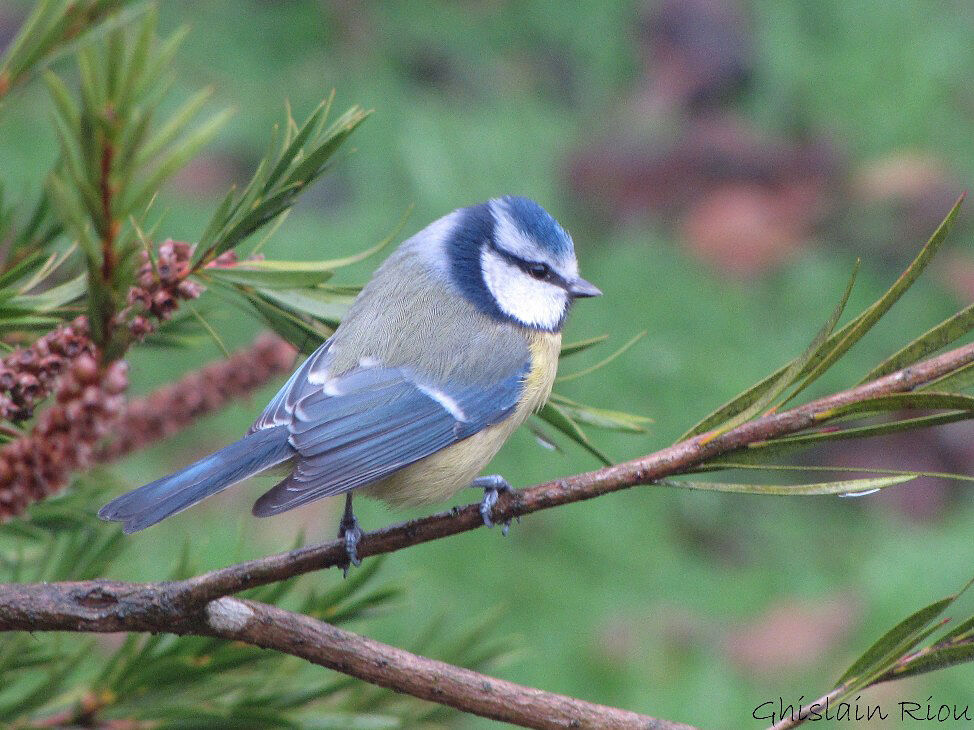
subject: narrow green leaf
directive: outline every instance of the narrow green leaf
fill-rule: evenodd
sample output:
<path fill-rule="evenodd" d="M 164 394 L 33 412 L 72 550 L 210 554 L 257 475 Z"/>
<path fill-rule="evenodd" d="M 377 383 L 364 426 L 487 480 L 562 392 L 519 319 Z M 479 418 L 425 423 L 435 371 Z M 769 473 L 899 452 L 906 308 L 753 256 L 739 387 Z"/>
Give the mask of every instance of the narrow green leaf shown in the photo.
<path fill-rule="evenodd" d="M 137 97 L 142 96 L 153 87 L 159 85 L 159 80 L 161 76 L 172 68 L 172 63 L 179 48 L 189 31 L 189 26 L 181 26 L 167 38 L 159 43 L 152 53 L 141 76 L 137 81 L 133 95 Z"/>
<path fill-rule="evenodd" d="M 77 62 L 80 81 L 80 89 L 86 111 L 91 114 L 97 114 L 98 110 L 102 109 L 105 98 L 105 86 L 97 56 L 93 48 L 85 47 L 77 55 Z"/>
<path fill-rule="evenodd" d="M 227 218 L 228 225 L 236 219 L 238 213 L 252 210 L 257 205 L 267 198 L 262 196 L 263 182 L 266 176 L 270 158 L 265 157 L 260 160 L 250 180 L 241 193 L 240 197 L 232 207 Z"/>
<path fill-rule="evenodd" d="M 550 401 L 535 415 L 547 423 L 592 454 L 606 466 L 611 465 L 611 460 L 596 447 L 591 442 L 587 436 L 578 425 L 565 411 L 562 407 Z"/>
<path fill-rule="evenodd" d="M 327 289 L 317 288 L 302 288 L 298 289 L 260 289 L 262 296 L 292 311 L 308 315 L 326 323 L 329 327 L 336 328 L 345 315 L 354 300 L 354 296 L 335 293 Z"/>
<path fill-rule="evenodd" d="M 951 630 L 938 639 L 937 646 L 944 646 L 950 643 L 961 641 L 969 641 L 974 640 L 974 616 L 960 623 Z"/>
<path fill-rule="evenodd" d="M 144 167 L 154 162 L 157 156 L 183 133 L 189 123 L 197 114 L 212 95 L 213 91 L 212 87 L 205 87 L 192 96 L 168 118 L 166 122 L 142 148 L 135 157 L 133 164 L 137 167 Z"/>
<path fill-rule="evenodd" d="M 764 410 L 799 377 L 824 357 L 824 353 L 842 331 L 836 334 L 832 332 L 848 301 L 860 264 L 858 258 L 838 305 L 802 355 L 797 357 L 773 373 L 716 409 L 682 435 L 677 441 L 683 441 L 720 426 L 722 433 Z"/>
<path fill-rule="evenodd" d="M 383 250 L 387 246 L 395 239 L 412 209 L 410 205 L 403 217 L 392 232 L 373 246 L 351 255 L 334 259 L 326 260 L 319 262 L 315 262 L 315 265 L 321 268 L 333 270 L 346 267 L 364 260 Z"/>
<path fill-rule="evenodd" d="M 857 439 L 879 436 L 905 431 L 913 431 L 960 421 L 974 419 L 974 414 L 968 410 L 960 412 L 919 417 L 866 426 L 819 431 L 795 436 L 785 437 L 749 444 L 745 453 L 758 452 L 767 449 L 774 451 L 775 457 L 787 450 L 775 451 L 777 446 L 788 447 L 788 451 L 830 441 Z"/>
<path fill-rule="evenodd" d="M 609 430 L 633 433 L 646 433 L 646 424 L 653 423 L 652 419 L 646 417 L 619 411 L 592 407 L 574 402 L 556 393 L 551 393 L 550 400 L 562 407 L 571 418 L 577 422 Z"/>
<path fill-rule="evenodd" d="M 78 35 L 69 40 L 64 32 L 71 29 L 62 22 L 58 28 L 54 28 L 54 34 L 38 45 L 35 51 L 28 60 L 27 68 L 23 68 L 22 72 L 30 71 L 37 72 L 48 68 L 60 59 L 73 54 L 79 49 L 94 43 L 115 29 L 127 26 L 132 20 L 145 11 L 146 4 L 136 4 L 106 17 L 106 10 L 111 10 L 108 2 L 95 3 L 101 6 L 89 12 L 89 21 Z M 68 7 L 68 4 L 56 3 L 60 8 L 59 12 Z M 121 0 L 120 4 L 125 4 L 130 0 Z"/>
<path fill-rule="evenodd" d="M 49 255 L 43 251 L 37 250 L 29 253 L 26 257 L 6 271 L 0 274 L 0 290 L 4 289 L 15 284 L 22 278 L 33 272 L 45 260 L 51 263 L 58 258 L 56 252 Z"/>
<path fill-rule="evenodd" d="M 770 484 L 752 484 L 671 480 L 661 480 L 656 483 L 664 486 L 705 491 L 782 496 L 833 495 L 848 496 L 857 496 L 874 492 L 887 487 L 910 481 L 915 478 L 914 474 L 897 476 L 869 478 L 794 485 Z"/>
<path fill-rule="evenodd" d="M 63 81 L 53 72 L 48 71 L 44 74 L 43 78 L 58 113 L 65 123 L 67 129 L 77 134 L 80 128 L 80 111 Z"/>
<path fill-rule="evenodd" d="M 283 308 L 255 293 L 247 296 L 248 300 L 270 327 L 278 334 L 306 354 L 310 354 L 329 336 L 333 333 L 334 329 L 321 324 L 303 319 Z"/>
<path fill-rule="evenodd" d="M 944 409 L 974 411 L 974 397 L 957 394 L 935 392 L 912 392 L 910 393 L 899 393 L 866 399 L 833 408 L 816 415 L 822 420 L 836 418 L 854 414 L 868 415 L 879 412 L 896 411 L 909 409 L 936 410 Z"/>
<path fill-rule="evenodd" d="M 120 68 L 125 65 L 119 61 L 125 57 L 125 35 L 121 28 L 115 26 L 107 35 L 107 39 L 104 45 L 106 76 L 106 97 L 110 99 L 117 99 Z"/>
<path fill-rule="evenodd" d="M 239 220 L 233 223 L 227 231 L 221 235 L 207 256 L 215 256 L 232 249 L 245 240 L 259 228 L 275 218 L 292 204 L 299 193 L 299 189 L 294 187 L 286 188 L 265 199 L 258 199 L 256 182 L 264 162 L 258 166 L 258 172 L 231 214 L 232 219 L 237 208 L 246 211 Z M 248 200 L 248 196 L 254 196 L 253 202 Z M 241 207 L 241 202 L 247 203 Z"/>
<path fill-rule="evenodd" d="M 24 22 L 21 28 L 4 53 L 0 62 L 0 72 L 7 72 L 11 78 L 11 84 L 27 70 L 28 63 L 24 59 L 31 57 L 31 48 L 37 46 L 44 34 L 44 26 L 50 27 L 54 20 L 52 13 L 63 11 L 63 7 L 59 7 L 53 0 L 41 0 L 34 7 Z"/>
<path fill-rule="evenodd" d="M 77 191 L 77 197 L 84 206 L 86 212 L 84 218 L 91 217 L 96 220 L 101 213 L 101 203 L 97 193 L 91 182 L 85 162 L 71 137 L 71 132 L 59 117 L 54 117 L 55 132 L 59 142 L 62 162 L 61 169 L 70 179 L 73 189 Z"/>
<path fill-rule="evenodd" d="M 231 187 L 227 194 L 216 209 L 199 240 L 197 250 L 198 254 L 201 255 L 210 248 L 215 238 L 225 225 L 228 214 L 234 198 L 235 188 Z"/>
<path fill-rule="evenodd" d="M 283 211 L 270 223 L 267 230 L 261 238 L 250 251 L 250 257 L 256 257 L 268 242 L 277 232 L 290 215 L 291 210 L 290 208 Z"/>
<path fill-rule="evenodd" d="M 966 196 L 966 193 L 959 197 L 951 209 L 917 256 L 883 296 L 872 305 L 855 320 L 851 329 L 808 374 L 805 379 L 785 401 L 791 400 L 819 377 L 871 329 L 912 285 L 926 267 L 947 236 L 951 226 Z"/>
<path fill-rule="evenodd" d="M 61 317 L 51 316 L 45 317 L 36 316 L 32 317 L 3 318 L 0 322 L 0 334 L 5 335 L 17 332 L 29 331 L 36 332 L 41 332 L 48 331 L 62 322 Z"/>
<path fill-rule="evenodd" d="M 227 359 L 231 358 L 231 352 L 217 332 L 206 320 L 197 309 L 187 302 L 185 305 L 208 334 Z"/>
<path fill-rule="evenodd" d="M 603 342 L 609 338 L 609 334 L 603 334 L 598 336 L 584 340 L 563 344 L 560 353 L 560 360 L 572 355 L 577 354 Z"/>
<path fill-rule="evenodd" d="M 918 389 L 920 391 L 934 390 L 937 391 L 955 391 L 964 390 L 974 386 L 974 363 L 970 363 L 960 368 L 937 379 Z"/>
<path fill-rule="evenodd" d="M 306 268 L 276 268 L 259 264 L 286 262 L 257 262 L 244 262 L 244 263 L 226 267 L 206 267 L 204 275 L 229 283 L 271 289 L 292 289 L 302 287 L 312 287 L 325 282 L 334 275 L 330 269 L 321 269 L 311 264 Z M 292 262 L 298 265 L 302 262 Z"/>
<path fill-rule="evenodd" d="M 157 8 L 153 5 L 149 5 L 146 10 L 145 17 L 140 25 L 136 39 L 126 62 L 121 70 L 122 75 L 116 97 L 120 109 L 128 109 L 134 96 L 134 92 L 138 82 L 145 70 L 155 34 L 157 22 Z"/>
<path fill-rule="evenodd" d="M 80 205 L 77 198 L 59 175 L 53 174 L 48 177 L 47 188 L 50 197 L 55 208 L 66 225 L 70 227 L 87 259 L 88 263 L 96 269 L 100 264 L 100 250 L 97 243 L 91 237 L 84 209 Z"/>
<path fill-rule="evenodd" d="M 840 300 L 828 319 L 815 336 L 804 352 L 787 367 L 778 379 L 771 384 L 768 389 L 749 405 L 724 423 L 713 433 L 712 437 L 722 434 L 749 420 L 763 411 L 789 387 L 793 384 L 800 374 L 819 353 L 831 334 L 843 311 L 853 288 L 860 264 L 858 258 Z"/>
<path fill-rule="evenodd" d="M 533 420 L 529 420 L 524 425 L 532 434 L 535 438 L 536 442 L 543 448 L 561 453 L 562 451 L 555 440 L 550 436 L 546 430 Z"/>
<path fill-rule="evenodd" d="M 84 273 L 72 279 L 38 294 L 31 294 L 19 295 L 10 300 L 11 306 L 22 308 L 25 312 L 42 313 L 50 312 L 82 297 L 87 292 L 87 277 Z"/>
<path fill-rule="evenodd" d="M 289 142 L 287 146 L 283 151 L 277 163 L 269 174 L 264 186 L 265 190 L 269 190 L 281 177 L 290 165 L 296 160 L 299 153 L 321 120 L 326 108 L 326 101 L 322 100 L 317 107 L 309 116 L 305 122 Z M 288 113 L 288 122 L 294 121 Z"/>
<path fill-rule="evenodd" d="M 72 244 L 59 255 L 56 253 L 51 255 L 43 265 L 39 268 L 28 278 L 18 285 L 18 294 L 22 294 L 30 292 L 31 290 L 40 285 L 47 279 L 53 276 L 68 260 L 72 259 L 78 248 L 76 244 Z"/>
<path fill-rule="evenodd" d="M 340 117 L 323 135 L 323 141 L 313 150 L 309 152 L 303 160 L 290 171 L 286 178 L 288 184 L 297 184 L 301 186 L 306 186 L 320 175 L 324 165 L 350 134 L 370 115 L 358 106 L 353 106 Z"/>
<path fill-rule="evenodd" d="M 178 145 L 163 156 L 153 171 L 135 192 L 129 195 L 119 209 L 118 215 L 122 217 L 145 206 L 156 193 L 165 180 L 181 168 L 201 150 L 225 124 L 231 114 L 231 110 L 225 110 L 215 114 L 183 138 Z"/>
<path fill-rule="evenodd" d="M 133 109 L 130 120 L 123 128 L 117 142 L 116 169 L 120 170 L 119 183 L 123 186 L 129 185 L 134 174 L 140 170 L 133 163 L 134 157 L 142 146 L 151 128 L 155 111 L 154 107 Z"/>
<path fill-rule="evenodd" d="M 958 340 L 974 328 L 974 304 L 971 304 L 917 338 L 869 372 L 860 382 L 868 382 L 912 364 Z"/>
<path fill-rule="evenodd" d="M 912 478 L 919 477 L 929 477 L 974 482 L 974 477 L 958 473 L 911 470 L 903 470 L 867 467 L 854 467 L 827 465 L 790 465 L 755 463 L 744 460 L 727 461 L 717 459 L 689 470 L 693 472 L 706 472 L 730 469 L 808 472 L 841 472 L 898 475 Z M 735 460 L 742 454 L 735 454 Z"/>
<path fill-rule="evenodd" d="M 797 361 L 797 357 L 791 361 L 752 386 L 732 398 L 720 406 L 694 425 L 678 438 L 677 442 L 683 441 L 710 430 L 751 405 L 761 397 L 771 386 L 780 381 L 782 375 Z"/>
<path fill-rule="evenodd" d="M 901 656 L 911 649 L 921 640 L 921 636 L 956 598 L 956 594 L 928 605 L 909 616 L 885 634 L 860 656 L 838 680 L 837 686 L 886 669 L 888 664 Z"/>
<path fill-rule="evenodd" d="M 577 379 L 593 373 L 609 364 L 627 351 L 637 342 L 649 333 L 645 330 L 636 335 L 607 357 L 592 366 L 570 374 L 560 375 L 556 378 L 556 382 L 564 382 Z"/>
<path fill-rule="evenodd" d="M 944 669 L 961 664 L 974 662 L 974 644 L 964 644 L 923 652 L 914 658 L 901 665 L 894 667 L 889 676 L 890 679 L 901 679 L 925 673 Z"/>

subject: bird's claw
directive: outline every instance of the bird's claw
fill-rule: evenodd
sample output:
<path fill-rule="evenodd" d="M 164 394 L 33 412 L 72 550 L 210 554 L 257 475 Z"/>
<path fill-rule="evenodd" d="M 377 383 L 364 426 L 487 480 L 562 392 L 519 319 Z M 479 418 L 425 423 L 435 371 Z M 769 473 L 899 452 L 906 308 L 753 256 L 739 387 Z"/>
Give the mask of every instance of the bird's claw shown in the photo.
<path fill-rule="evenodd" d="M 356 518 L 352 517 L 351 521 L 342 520 L 339 527 L 339 533 L 338 537 L 344 541 L 347 558 L 347 562 L 343 568 L 343 573 L 346 578 L 351 565 L 357 567 L 361 565 L 361 560 L 358 556 L 357 551 L 357 547 L 362 537 L 363 533 Z"/>
<path fill-rule="evenodd" d="M 343 568 L 343 576 L 347 578 L 348 572 L 353 564 L 356 568 L 362 564 L 357 552 L 357 548 L 363 534 L 358 521 L 351 510 L 351 495 L 348 495 L 344 514 L 339 524 L 338 538 L 344 541 L 347 560 Z"/>
<path fill-rule="evenodd" d="M 471 486 L 484 489 L 484 495 L 479 509 L 483 523 L 486 527 L 491 528 L 495 525 L 492 515 L 492 511 L 498 500 L 500 492 L 513 493 L 515 489 L 504 478 L 498 475 L 490 475 L 475 479 Z M 505 520 L 502 524 L 501 535 L 507 536 L 510 526 L 510 520 Z"/>

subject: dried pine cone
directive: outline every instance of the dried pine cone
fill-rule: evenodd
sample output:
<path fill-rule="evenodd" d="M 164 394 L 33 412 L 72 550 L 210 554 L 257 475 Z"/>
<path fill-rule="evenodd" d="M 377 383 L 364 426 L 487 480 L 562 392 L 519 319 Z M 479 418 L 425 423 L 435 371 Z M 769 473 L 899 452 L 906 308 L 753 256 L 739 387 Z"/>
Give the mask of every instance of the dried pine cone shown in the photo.
<path fill-rule="evenodd" d="M 129 307 L 140 307 L 144 313 L 133 316 L 127 325 L 135 338 L 140 340 L 155 329 L 155 324 L 144 314 L 150 314 L 159 320 L 168 320 L 177 308 L 180 300 L 196 299 L 202 292 L 202 286 L 187 278 L 191 268 L 192 247 L 189 243 L 167 240 L 159 246 L 157 258 L 154 264 L 147 252 L 141 252 L 141 265 L 136 276 L 136 285 L 131 288 L 128 295 Z M 129 310 L 122 313 L 123 318 L 131 315 Z"/>
<path fill-rule="evenodd" d="M 91 355 L 95 350 L 90 337 L 87 318 L 79 315 L 71 324 L 61 326 L 40 338 L 27 348 L 19 349 L 5 357 L 0 364 L 0 419 L 18 421 L 31 417 L 36 404 L 48 396 L 55 380 L 66 369 L 73 360 L 83 354 Z"/>
<path fill-rule="evenodd" d="M 30 503 L 41 500 L 64 487 L 73 472 L 90 466 L 96 445 L 106 436 L 123 411 L 125 390 L 127 386 L 127 364 L 117 360 L 102 370 L 93 354 L 85 353 L 76 358 L 55 387 L 56 402 L 41 414 L 30 433 L 0 448 L 0 519 L 17 515 Z"/>

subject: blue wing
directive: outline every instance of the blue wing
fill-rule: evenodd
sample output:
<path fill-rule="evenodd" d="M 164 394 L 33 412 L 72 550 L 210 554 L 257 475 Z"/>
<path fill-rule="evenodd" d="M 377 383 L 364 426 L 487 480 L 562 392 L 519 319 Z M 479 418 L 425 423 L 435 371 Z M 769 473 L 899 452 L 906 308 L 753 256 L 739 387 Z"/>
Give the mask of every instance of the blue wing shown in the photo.
<path fill-rule="evenodd" d="M 303 364 L 293 373 L 265 408 L 261 415 L 247 432 L 251 433 L 278 425 L 290 423 L 294 409 L 298 401 L 319 389 L 326 368 L 331 340 L 327 340 L 305 360 Z"/>
<path fill-rule="evenodd" d="M 253 511 L 256 516 L 270 516 L 323 497 L 340 494 L 375 481 L 504 419 L 514 410 L 520 398 L 529 363 L 487 385 L 466 386 L 427 383 L 404 368 L 382 367 L 361 367 L 338 377 L 326 378 L 326 361 L 320 359 L 299 369 L 306 372 L 302 378 L 295 375 L 272 402 L 254 427 L 288 421 L 289 443 L 299 454 L 292 474 L 256 501 Z"/>

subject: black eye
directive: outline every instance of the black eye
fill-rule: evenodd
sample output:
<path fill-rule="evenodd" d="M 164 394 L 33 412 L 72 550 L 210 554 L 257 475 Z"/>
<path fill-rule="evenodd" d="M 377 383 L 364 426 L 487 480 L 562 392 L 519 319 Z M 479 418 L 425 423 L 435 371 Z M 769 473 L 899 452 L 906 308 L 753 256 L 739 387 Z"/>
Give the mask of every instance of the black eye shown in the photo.
<path fill-rule="evenodd" d="M 530 263 L 527 268 L 528 273 L 534 278 L 540 280 L 545 280 L 551 277 L 551 270 L 549 266 L 543 263 Z"/>

